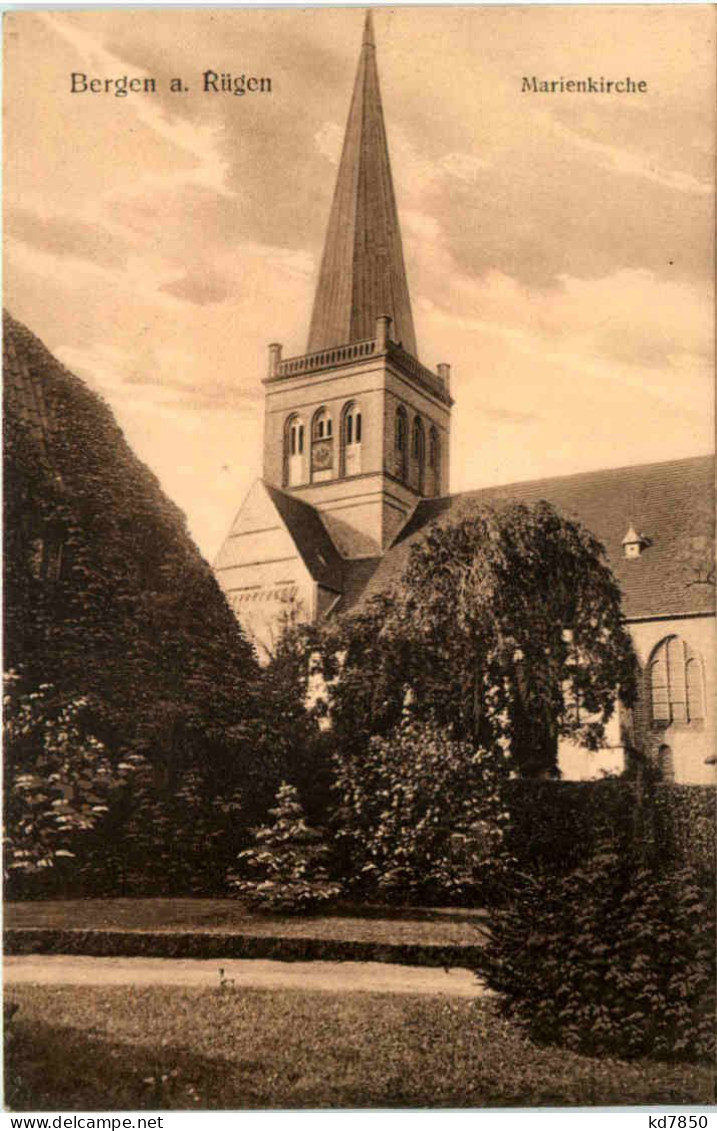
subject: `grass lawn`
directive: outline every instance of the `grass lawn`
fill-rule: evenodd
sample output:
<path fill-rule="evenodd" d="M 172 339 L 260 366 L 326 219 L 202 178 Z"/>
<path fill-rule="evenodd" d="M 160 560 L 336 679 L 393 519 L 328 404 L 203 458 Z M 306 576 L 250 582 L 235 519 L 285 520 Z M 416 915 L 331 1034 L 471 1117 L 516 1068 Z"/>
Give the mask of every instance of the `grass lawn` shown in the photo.
<path fill-rule="evenodd" d="M 140 931 L 195 931 L 281 937 L 317 938 L 402 945 L 480 945 L 482 936 L 480 925 L 485 922 L 482 913 L 462 910 L 401 909 L 369 907 L 344 907 L 330 913 L 311 916 L 293 916 L 252 913 L 233 899 L 153 899 L 124 899 L 10 902 L 4 907 L 4 927 L 11 928 L 117 929 Z"/>
<path fill-rule="evenodd" d="M 544 1105 L 705 1104 L 713 1101 L 713 1071 L 707 1067 L 599 1060 L 532 1045 L 487 1002 L 399 995 L 220 989 L 15 986 L 6 997 L 19 1005 L 7 1036 L 6 1103 L 11 1110 L 226 1109 L 348 1107 L 460 1107 Z"/>

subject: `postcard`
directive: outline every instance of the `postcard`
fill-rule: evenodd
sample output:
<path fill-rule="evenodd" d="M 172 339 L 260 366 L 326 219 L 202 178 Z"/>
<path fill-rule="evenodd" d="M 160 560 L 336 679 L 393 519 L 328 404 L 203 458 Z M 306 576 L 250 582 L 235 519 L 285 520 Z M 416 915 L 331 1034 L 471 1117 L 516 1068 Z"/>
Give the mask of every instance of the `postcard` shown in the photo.
<path fill-rule="evenodd" d="M 715 14 L 712 5 L 518 5 L 7 10 L 4 16 L 5 824 L 5 1102 L 12 1111 L 197 1111 L 336 1108 L 518 1108 L 709 1104 L 714 1092 L 714 1041 L 714 360 Z"/>

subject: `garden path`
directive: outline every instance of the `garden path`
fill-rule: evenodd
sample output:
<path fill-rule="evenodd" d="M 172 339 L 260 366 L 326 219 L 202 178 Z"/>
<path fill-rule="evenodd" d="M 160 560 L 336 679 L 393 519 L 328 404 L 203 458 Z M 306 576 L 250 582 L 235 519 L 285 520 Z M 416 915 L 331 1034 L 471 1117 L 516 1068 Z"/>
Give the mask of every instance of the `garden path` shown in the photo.
<path fill-rule="evenodd" d="M 5 987 L 16 984 L 133 985 L 173 985 L 191 987 L 220 988 L 220 968 L 228 984 L 238 988 L 291 989 L 343 992 L 347 991 L 430 994 L 469 998 L 482 996 L 489 992 L 470 970 L 455 968 L 447 970 L 433 968 L 372 962 L 286 962 L 258 959 L 243 960 L 101 957 L 58 955 L 6 956 L 3 966 Z"/>

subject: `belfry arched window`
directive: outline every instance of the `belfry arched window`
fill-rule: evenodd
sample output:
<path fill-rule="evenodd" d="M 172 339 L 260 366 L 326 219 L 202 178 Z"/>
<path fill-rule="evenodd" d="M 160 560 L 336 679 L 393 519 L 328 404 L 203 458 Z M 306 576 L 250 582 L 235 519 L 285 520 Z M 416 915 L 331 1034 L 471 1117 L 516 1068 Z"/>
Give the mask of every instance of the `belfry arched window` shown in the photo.
<path fill-rule="evenodd" d="M 314 414 L 313 429 L 313 440 L 331 439 L 333 432 L 332 419 L 327 409 L 321 408 Z"/>
<path fill-rule="evenodd" d="M 405 480 L 407 476 L 408 462 L 408 421 L 406 412 L 403 406 L 399 406 L 396 412 L 395 425 L 395 467 L 398 477 Z"/>
<path fill-rule="evenodd" d="M 420 494 L 424 493 L 425 448 L 425 433 L 422 419 L 416 415 L 413 425 L 411 447 L 412 475 L 412 485 L 417 487 Z"/>
<path fill-rule="evenodd" d="M 670 636 L 659 643 L 653 652 L 648 668 L 648 680 L 652 720 L 654 724 L 665 726 L 675 723 L 685 724 L 704 720 L 704 696 L 702 662 L 698 654 L 679 636 Z"/>
<path fill-rule="evenodd" d="M 318 482 L 333 478 L 336 474 L 335 466 L 333 436 L 333 423 L 331 414 L 326 407 L 321 407 L 314 414 L 312 422 L 311 467 L 311 476 L 312 482 Z"/>
<path fill-rule="evenodd" d="M 361 474 L 361 458 L 363 435 L 363 423 L 360 405 L 356 402 L 349 402 L 344 408 L 342 418 L 342 474 L 347 475 Z"/>
<path fill-rule="evenodd" d="M 287 418 L 284 440 L 284 481 L 286 485 L 293 486 L 306 482 L 305 439 L 305 426 L 301 417 L 295 414 Z"/>

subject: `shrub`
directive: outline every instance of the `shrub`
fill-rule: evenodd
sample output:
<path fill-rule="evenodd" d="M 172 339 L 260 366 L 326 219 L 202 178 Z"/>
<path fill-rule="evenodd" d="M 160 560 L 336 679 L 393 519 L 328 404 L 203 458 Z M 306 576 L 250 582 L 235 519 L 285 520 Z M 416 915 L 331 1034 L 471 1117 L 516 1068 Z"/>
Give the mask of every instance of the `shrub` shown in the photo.
<path fill-rule="evenodd" d="M 135 771 L 134 762 L 113 764 L 104 745 L 92 734 L 88 720 L 88 700 L 79 696 L 66 702 L 52 685 L 42 684 L 35 691 L 21 692 L 15 672 L 7 673 L 4 706 L 5 767 L 7 787 L 4 800 L 5 832 L 4 875 L 11 884 L 28 894 L 43 890 L 43 879 L 48 872 L 77 873 L 86 841 L 108 811 L 115 797 Z"/>
<path fill-rule="evenodd" d="M 118 795 L 103 822 L 88 840 L 87 850 L 78 862 L 79 891 L 101 897 L 114 895 L 213 896 L 224 894 L 226 871 L 247 838 L 239 791 L 227 792 L 207 773 L 202 774 L 189 767 L 171 783 L 157 782 L 154 768 L 148 759 L 136 755 L 132 760 L 136 770 L 124 790 Z"/>
<path fill-rule="evenodd" d="M 503 1012 L 523 1023 L 532 1039 L 544 1043 L 558 1043 L 576 1051 L 629 1058 L 647 1055 L 665 1059 L 713 1058 L 715 1049 L 714 992 L 715 975 L 714 904 L 698 886 L 693 872 L 685 868 L 660 876 L 636 867 L 629 857 L 608 851 L 596 852 L 587 865 L 560 879 L 525 879 L 510 906 L 494 915 L 494 931 L 480 973 L 502 996 Z"/>
<path fill-rule="evenodd" d="M 507 774 L 507 761 L 502 749 L 478 750 L 469 742 L 452 740 L 440 725 L 407 719 L 388 736 L 373 738 L 364 753 L 337 754 L 335 787 L 338 793 L 337 836 L 347 851 L 346 873 L 359 876 L 364 888 L 405 899 L 427 898 L 441 901 L 478 895 L 504 866 L 503 827 L 507 816 L 502 807 L 502 787 Z"/>
<path fill-rule="evenodd" d="M 275 818 L 274 824 L 254 831 L 258 845 L 239 853 L 240 874 L 229 874 L 229 886 L 250 903 L 261 908 L 293 912 L 307 911 L 341 894 L 341 885 L 329 879 L 325 864 L 329 850 L 323 840 L 321 831 L 307 826 L 295 787 L 283 782 L 276 795 L 276 806 L 269 811 Z"/>

